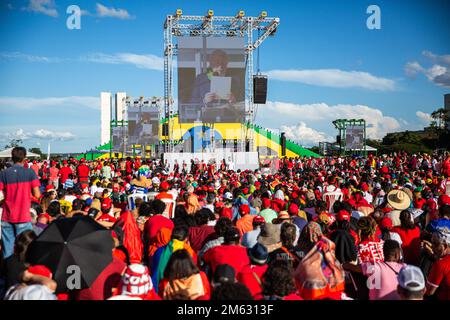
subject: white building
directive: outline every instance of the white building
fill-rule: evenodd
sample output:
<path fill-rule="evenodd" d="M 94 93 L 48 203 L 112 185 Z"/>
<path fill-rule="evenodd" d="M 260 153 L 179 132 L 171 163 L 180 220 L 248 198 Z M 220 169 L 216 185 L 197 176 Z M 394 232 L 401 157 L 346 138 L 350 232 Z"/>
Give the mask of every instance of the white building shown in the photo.
<path fill-rule="evenodd" d="M 101 119 L 100 130 L 101 128 L 100 135 L 100 144 L 103 145 L 109 142 L 110 140 L 110 128 L 112 103 L 111 98 L 111 93 L 109 92 L 101 92 L 100 95 L 100 103 Z"/>
<path fill-rule="evenodd" d="M 101 124 L 101 133 L 100 131 L 101 139 L 101 145 L 105 144 L 110 142 L 111 136 L 111 121 L 114 120 L 120 121 L 127 120 L 126 92 L 117 92 L 114 97 L 114 104 L 113 101 L 111 92 L 101 92 L 100 95 Z"/>

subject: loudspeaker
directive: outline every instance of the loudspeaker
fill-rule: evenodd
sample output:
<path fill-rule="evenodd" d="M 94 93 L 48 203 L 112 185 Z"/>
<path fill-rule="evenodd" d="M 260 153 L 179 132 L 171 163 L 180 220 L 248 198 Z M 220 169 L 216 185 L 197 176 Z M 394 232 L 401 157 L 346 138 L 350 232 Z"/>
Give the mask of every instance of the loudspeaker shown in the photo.
<path fill-rule="evenodd" d="M 250 140 L 246 140 L 245 148 L 245 152 L 250 152 Z"/>
<path fill-rule="evenodd" d="M 267 93 L 267 86 L 268 80 L 267 76 L 259 75 L 257 75 L 253 77 L 253 95 L 254 103 L 257 104 L 264 104 L 266 103 Z"/>
<path fill-rule="evenodd" d="M 336 137 L 336 141 L 339 145 L 341 142 L 341 137 L 342 136 L 338 135 Z"/>
<path fill-rule="evenodd" d="M 286 139 L 285 134 L 283 131 L 281 134 L 280 141 L 282 157 L 286 156 Z"/>
<path fill-rule="evenodd" d="M 115 154 L 115 158 L 119 158 L 119 153 L 116 152 Z"/>
<path fill-rule="evenodd" d="M 168 124 L 166 123 L 167 124 L 163 124 L 162 127 L 162 136 L 167 136 L 169 135 Z"/>

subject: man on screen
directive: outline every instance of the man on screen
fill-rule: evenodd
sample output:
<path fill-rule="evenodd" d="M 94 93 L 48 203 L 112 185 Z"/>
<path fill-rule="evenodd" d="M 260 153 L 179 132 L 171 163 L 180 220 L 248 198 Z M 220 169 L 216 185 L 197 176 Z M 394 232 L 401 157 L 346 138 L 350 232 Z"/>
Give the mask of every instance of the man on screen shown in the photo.
<path fill-rule="evenodd" d="M 194 83 L 191 98 L 191 103 L 199 104 L 206 107 L 210 107 L 213 103 L 222 104 L 222 105 L 228 103 L 233 105 L 236 101 L 243 100 L 242 94 L 240 94 L 236 91 L 240 89 L 240 81 L 236 77 L 232 77 L 231 84 L 231 90 L 226 97 L 219 97 L 216 92 L 211 92 L 211 83 L 212 77 L 231 77 L 228 73 L 228 55 L 222 50 L 218 49 L 213 51 L 209 57 L 209 67 L 206 72 L 197 76 Z"/>

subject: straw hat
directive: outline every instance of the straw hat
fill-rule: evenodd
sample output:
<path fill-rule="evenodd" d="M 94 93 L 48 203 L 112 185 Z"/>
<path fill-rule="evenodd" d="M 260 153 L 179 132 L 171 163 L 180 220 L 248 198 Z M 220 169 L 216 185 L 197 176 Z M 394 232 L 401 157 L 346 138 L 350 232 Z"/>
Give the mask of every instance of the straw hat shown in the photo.
<path fill-rule="evenodd" d="M 411 199 L 408 194 L 401 190 L 393 190 L 387 194 L 387 199 L 390 206 L 397 210 L 402 210 L 406 209 L 410 207 L 411 201 Z"/>

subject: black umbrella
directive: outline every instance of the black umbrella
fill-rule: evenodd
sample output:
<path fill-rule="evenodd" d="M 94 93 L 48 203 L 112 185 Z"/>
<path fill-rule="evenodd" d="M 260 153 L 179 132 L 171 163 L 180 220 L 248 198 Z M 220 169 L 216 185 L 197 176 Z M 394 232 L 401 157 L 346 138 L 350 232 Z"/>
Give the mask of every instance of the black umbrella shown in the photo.
<path fill-rule="evenodd" d="M 53 274 L 53 278 L 57 283 L 57 293 L 66 292 L 71 289 L 79 289 L 88 288 L 105 268 L 112 262 L 112 257 L 113 241 L 111 232 L 87 216 L 78 216 L 71 218 L 64 218 L 56 220 L 47 227 L 30 245 L 27 251 L 27 261 L 33 265 L 44 265 L 50 269 Z M 78 282 L 81 286 L 78 288 L 71 287 Z M 81 275 L 79 279 L 75 278 L 77 274 Z"/>

